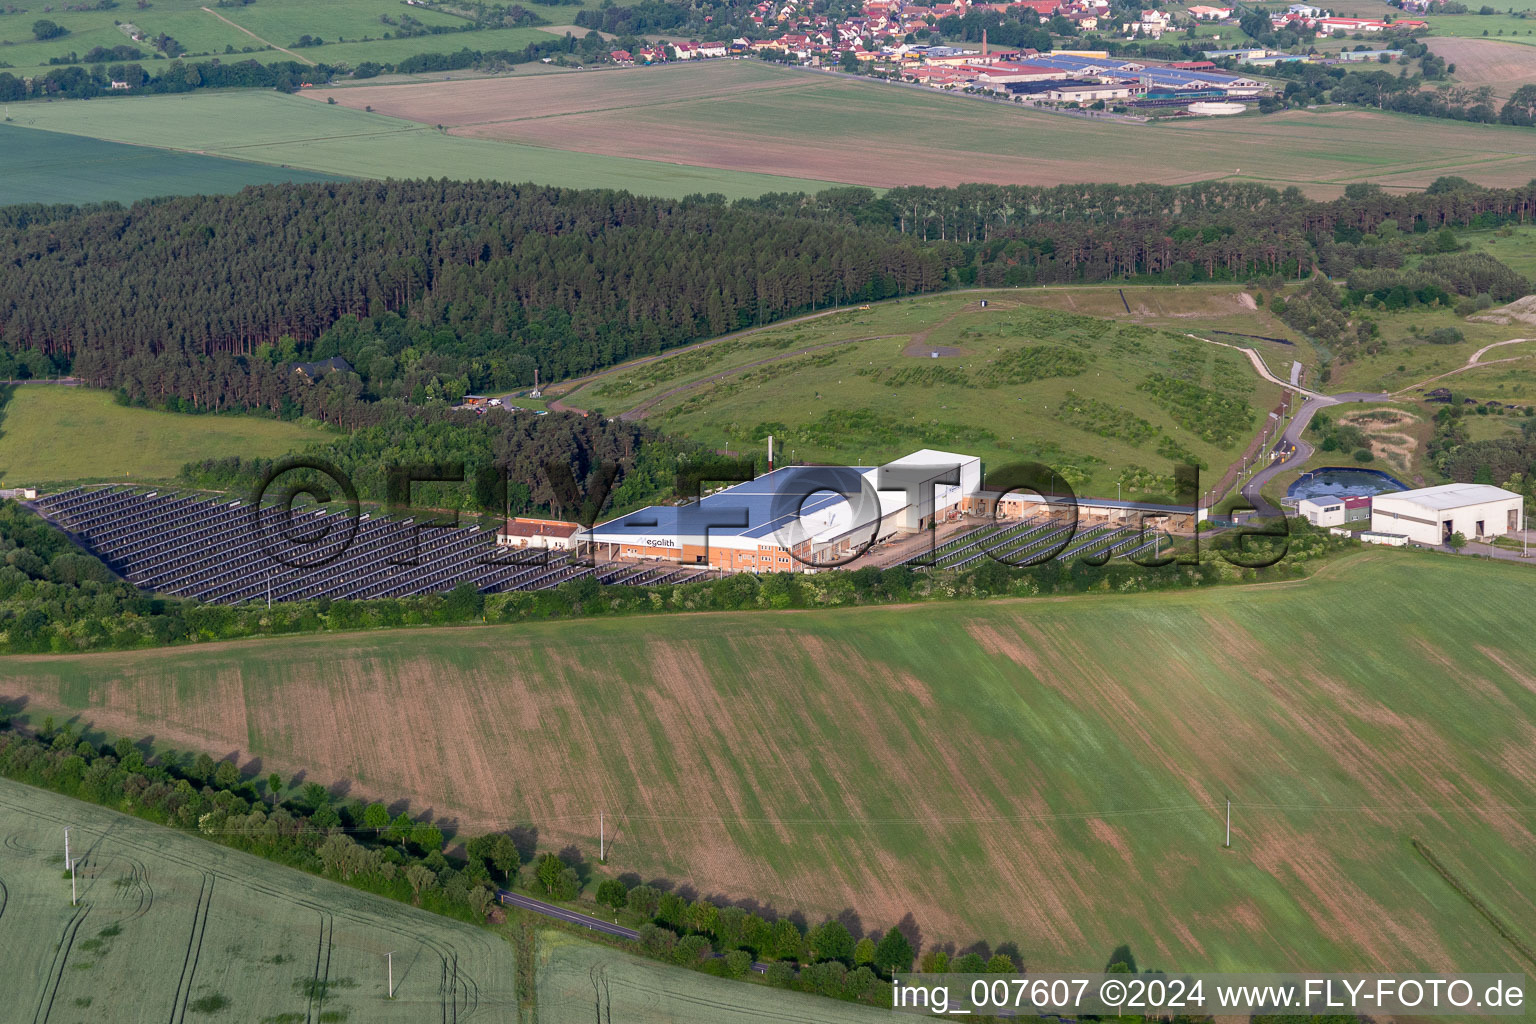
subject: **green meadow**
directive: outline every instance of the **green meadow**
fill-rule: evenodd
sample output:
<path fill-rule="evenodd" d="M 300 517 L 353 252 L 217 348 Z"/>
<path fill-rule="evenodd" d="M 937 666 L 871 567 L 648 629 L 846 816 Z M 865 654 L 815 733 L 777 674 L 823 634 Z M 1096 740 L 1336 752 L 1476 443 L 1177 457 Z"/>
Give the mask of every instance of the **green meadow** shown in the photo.
<path fill-rule="evenodd" d="M 1125 323 L 1032 305 L 1036 292 L 992 292 L 985 308 L 975 295 L 937 297 L 888 303 L 761 331 L 651 362 L 608 371 L 562 400 L 609 415 L 631 410 L 656 426 L 729 451 L 758 450 L 772 433 L 786 459 L 874 466 L 922 447 L 975 453 L 993 466 L 1026 459 L 1049 464 L 1082 493 L 1166 493 L 1175 461 L 1199 461 L 1213 478 L 1238 459 L 1281 393 L 1256 375 L 1243 354 L 1186 337 L 1186 332 Z M 1184 290 L 1198 304 L 1237 306 L 1232 288 Z M 1197 414 L 1174 401 L 1175 386 L 1212 404 Z M 1103 289 L 1117 304 L 1118 289 Z"/>
<path fill-rule="evenodd" d="M 760 612 L 345 634 L 113 654 L 7 658 L 5 691 L 29 713 L 73 716 L 109 731 L 263 760 L 269 771 L 306 767 L 311 778 L 432 808 L 471 830 L 519 820 L 538 824 L 541 840 L 597 852 L 597 811 L 606 811 L 609 869 L 690 884 L 703 893 L 822 916 L 852 909 L 871 930 L 913 914 L 928 942 L 1017 941 L 1030 969 L 1098 967 L 1112 947 L 1127 941 L 1143 964 L 1185 969 L 1518 970 L 1519 957 L 1478 912 L 1413 850 L 1416 838 L 1527 945 L 1536 942 L 1536 867 L 1529 781 L 1536 776 L 1536 657 L 1522 616 L 1535 578 L 1527 565 L 1376 549 L 1335 559 L 1307 581 L 1246 587 L 790 613 Z M 1222 846 L 1226 799 L 1233 800 L 1233 846 Z"/>
<path fill-rule="evenodd" d="M 179 414 L 117 405 L 109 393 L 83 388 L 37 383 L 9 387 L 10 398 L 0 407 L 0 481 L 10 487 L 53 485 L 77 482 L 163 482 L 172 480 L 185 462 L 227 456 L 274 457 L 323 439 L 329 432 L 318 426 L 249 417 Z"/>

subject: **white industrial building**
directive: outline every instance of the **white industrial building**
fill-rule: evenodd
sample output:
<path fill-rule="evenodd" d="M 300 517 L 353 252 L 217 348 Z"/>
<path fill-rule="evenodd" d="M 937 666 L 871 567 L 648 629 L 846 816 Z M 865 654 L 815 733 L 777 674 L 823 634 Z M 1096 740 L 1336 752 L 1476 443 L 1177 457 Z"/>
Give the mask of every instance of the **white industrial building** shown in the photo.
<path fill-rule="evenodd" d="M 923 449 L 880 467 L 784 467 L 750 481 L 730 486 L 681 506 L 649 506 L 595 527 L 589 536 L 595 553 L 602 559 L 664 560 L 731 571 L 797 571 L 846 558 L 869 542 L 925 529 L 934 521 L 949 521 L 980 508 L 981 464 L 974 456 Z"/>
<path fill-rule="evenodd" d="M 1492 485 L 1453 483 L 1441 486 L 1377 495 L 1372 500 L 1371 530 L 1375 533 L 1401 535 L 1416 543 L 1435 546 L 1445 543 L 1453 534 L 1460 533 L 1467 539 L 1494 537 L 1523 529 L 1523 498 L 1518 494 Z"/>

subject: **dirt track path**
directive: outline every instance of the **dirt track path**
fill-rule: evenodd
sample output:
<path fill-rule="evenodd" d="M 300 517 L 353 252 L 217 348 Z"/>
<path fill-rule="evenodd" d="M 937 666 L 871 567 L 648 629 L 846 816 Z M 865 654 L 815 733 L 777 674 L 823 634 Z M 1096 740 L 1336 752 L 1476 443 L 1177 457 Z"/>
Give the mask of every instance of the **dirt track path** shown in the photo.
<path fill-rule="evenodd" d="M 317 66 L 316 62 L 285 48 L 276 45 L 205 6 L 200 9 L 214 16 L 219 20 L 258 41 L 264 45 L 293 57 L 297 60 L 309 66 Z"/>
<path fill-rule="evenodd" d="M 1441 379 L 1481 366 L 1486 366 L 1528 358 L 1530 356 L 1516 356 L 1481 363 L 1481 357 L 1490 350 L 1501 346 L 1536 340 L 1532 338 L 1514 338 L 1503 341 L 1492 343 L 1484 346 L 1472 354 L 1464 365 L 1454 369 L 1405 387 L 1393 393 L 1394 397 Z"/>

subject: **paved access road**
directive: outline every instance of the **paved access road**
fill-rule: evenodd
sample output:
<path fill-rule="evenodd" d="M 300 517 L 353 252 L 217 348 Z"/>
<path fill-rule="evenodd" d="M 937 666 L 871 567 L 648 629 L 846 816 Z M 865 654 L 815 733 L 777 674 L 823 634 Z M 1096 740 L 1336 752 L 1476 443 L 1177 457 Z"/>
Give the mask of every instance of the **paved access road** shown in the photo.
<path fill-rule="evenodd" d="M 1334 395 L 1325 395 L 1302 391 L 1308 396 L 1290 423 L 1271 449 L 1272 455 L 1270 463 L 1253 476 L 1241 489 L 1242 497 L 1261 515 L 1279 515 L 1280 511 L 1272 506 L 1260 493 L 1263 487 L 1277 475 L 1294 465 L 1299 465 L 1311 457 L 1315 450 L 1311 444 L 1301 439 L 1302 434 L 1317 411 L 1325 407 L 1350 402 L 1376 402 L 1390 400 L 1386 393 L 1347 392 Z"/>
<path fill-rule="evenodd" d="M 502 889 L 496 889 L 497 897 L 501 903 L 580 926 L 612 936 L 635 941 L 639 939 L 639 931 L 575 911 L 569 910 L 548 902 Z M 757 973 L 766 973 L 768 964 L 754 961 L 750 969 Z"/>
<path fill-rule="evenodd" d="M 638 931 L 617 924 L 584 914 L 562 908 L 557 905 L 502 889 L 497 889 L 497 896 L 501 903 L 581 926 L 613 936 L 637 941 Z"/>

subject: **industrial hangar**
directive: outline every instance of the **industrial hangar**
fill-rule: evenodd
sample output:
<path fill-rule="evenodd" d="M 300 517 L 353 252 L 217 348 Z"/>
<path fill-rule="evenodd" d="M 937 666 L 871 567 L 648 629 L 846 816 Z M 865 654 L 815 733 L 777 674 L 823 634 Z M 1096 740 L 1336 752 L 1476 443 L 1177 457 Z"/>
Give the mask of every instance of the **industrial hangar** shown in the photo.
<path fill-rule="evenodd" d="M 831 467 L 799 466 L 779 468 L 753 480 L 725 487 L 683 506 L 649 506 L 595 527 L 589 536 L 595 558 L 619 560 L 653 559 L 734 571 L 779 572 L 840 563 L 874 542 L 925 529 L 933 522 L 946 522 L 987 508 L 981 489 L 981 463 L 975 456 L 924 449 L 879 467 Z"/>

